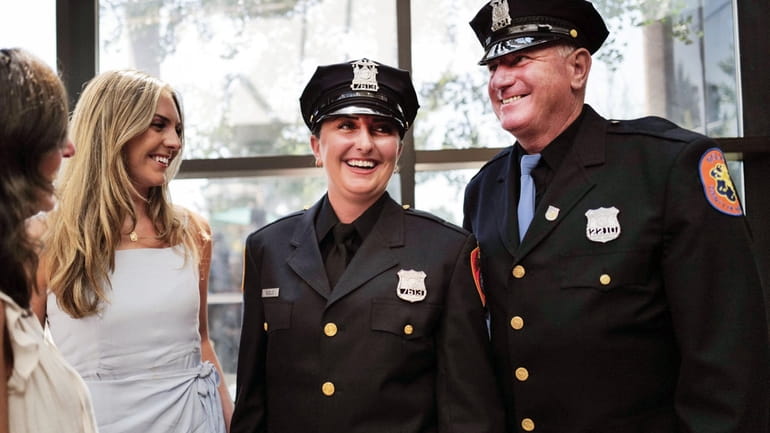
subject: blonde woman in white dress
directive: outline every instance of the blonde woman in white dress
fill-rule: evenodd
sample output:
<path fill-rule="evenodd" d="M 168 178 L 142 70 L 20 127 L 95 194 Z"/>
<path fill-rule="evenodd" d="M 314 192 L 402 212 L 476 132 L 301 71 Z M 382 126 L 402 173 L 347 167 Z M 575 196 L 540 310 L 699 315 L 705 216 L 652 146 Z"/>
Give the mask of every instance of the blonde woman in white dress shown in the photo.
<path fill-rule="evenodd" d="M 85 384 L 46 337 L 39 321 L 30 310 L 32 294 L 36 291 L 37 241 L 29 229 L 32 215 L 42 211 L 49 211 L 54 206 L 53 183 L 63 158 L 71 157 L 76 150 L 67 136 L 67 99 L 65 90 L 58 76 L 40 60 L 22 49 L 0 49 L 0 160 L 3 166 L 0 172 L 0 284 L 0 374 L 0 433 L 91 433 L 96 431 L 91 404 Z"/>
<path fill-rule="evenodd" d="M 95 415 L 101 433 L 153 433 L 180 432 L 223 433 L 228 429 L 232 405 L 208 332 L 206 305 L 211 248 L 210 226 L 200 216 L 169 203 L 168 184 L 180 165 L 183 142 L 183 122 L 178 97 L 166 83 L 133 69 L 101 73 L 87 84 L 73 113 L 71 130 L 80 150 L 63 171 L 60 205 L 50 218 L 43 265 L 51 294 L 40 309 L 45 310 L 54 341 L 86 382 L 94 398 Z"/>

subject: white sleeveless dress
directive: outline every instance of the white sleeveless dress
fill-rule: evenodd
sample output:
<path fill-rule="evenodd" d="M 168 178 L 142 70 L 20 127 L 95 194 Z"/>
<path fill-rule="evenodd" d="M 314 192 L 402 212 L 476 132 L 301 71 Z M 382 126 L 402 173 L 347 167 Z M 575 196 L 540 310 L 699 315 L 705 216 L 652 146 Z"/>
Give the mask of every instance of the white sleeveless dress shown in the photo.
<path fill-rule="evenodd" d="M 8 381 L 8 404 L 10 433 L 96 433 L 96 425 L 88 393 L 86 386 L 75 371 L 64 360 L 52 342 L 47 339 L 38 318 L 28 310 L 23 309 L 4 293 L 0 291 L 0 299 L 3 303 L 10 344 L 14 359 L 13 371 Z"/>
<path fill-rule="evenodd" d="M 224 433 L 225 429 L 218 390 L 219 377 L 212 363 L 200 361 L 198 270 L 191 257 L 186 260 L 180 248 L 117 250 L 115 256 L 115 270 L 110 276 L 109 301 L 98 314 L 75 320 L 58 308 L 54 295 L 49 296 L 47 306 L 49 324 L 53 339 L 64 356 L 81 375 L 91 391 L 97 423 L 100 433 Z"/>

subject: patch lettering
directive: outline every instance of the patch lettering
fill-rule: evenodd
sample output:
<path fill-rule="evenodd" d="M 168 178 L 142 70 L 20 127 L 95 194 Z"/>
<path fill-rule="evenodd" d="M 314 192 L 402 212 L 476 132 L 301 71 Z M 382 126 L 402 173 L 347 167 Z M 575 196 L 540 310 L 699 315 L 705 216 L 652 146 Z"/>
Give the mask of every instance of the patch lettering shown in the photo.
<path fill-rule="evenodd" d="M 699 173 L 705 196 L 710 205 L 718 211 L 727 215 L 738 216 L 742 215 L 743 213 L 736 189 L 730 177 L 726 162 L 723 154 L 721 150 L 717 148 L 712 148 L 707 150 L 701 158 L 699 165 Z"/>

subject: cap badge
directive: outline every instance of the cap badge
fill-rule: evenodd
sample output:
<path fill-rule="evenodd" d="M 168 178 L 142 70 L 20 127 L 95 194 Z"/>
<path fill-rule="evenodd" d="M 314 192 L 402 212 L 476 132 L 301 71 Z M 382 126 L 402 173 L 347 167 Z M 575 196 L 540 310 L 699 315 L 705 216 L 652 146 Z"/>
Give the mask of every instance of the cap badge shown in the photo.
<path fill-rule="evenodd" d="M 511 18 L 509 12 L 509 6 L 506 0 L 491 0 L 489 4 L 493 7 L 492 14 L 492 23 L 491 30 L 494 32 L 506 27 L 511 24 Z"/>
<path fill-rule="evenodd" d="M 360 60 L 359 60 L 352 63 L 353 71 L 354 76 L 350 86 L 352 90 L 378 91 L 379 87 L 376 77 L 378 72 L 376 63 L 365 58 Z"/>
<path fill-rule="evenodd" d="M 610 208 L 603 207 L 596 209 L 590 209 L 585 214 L 587 219 L 586 234 L 587 238 L 594 242 L 606 243 L 619 237 L 621 229 L 617 216 L 620 211 L 614 206 Z"/>
<path fill-rule="evenodd" d="M 426 277 L 426 273 L 422 271 L 408 270 L 400 269 L 397 274 L 399 278 L 396 291 L 398 297 L 401 299 L 412 303 L 422 301 L 426 298 L 427 292 L 424 281 Z"/>

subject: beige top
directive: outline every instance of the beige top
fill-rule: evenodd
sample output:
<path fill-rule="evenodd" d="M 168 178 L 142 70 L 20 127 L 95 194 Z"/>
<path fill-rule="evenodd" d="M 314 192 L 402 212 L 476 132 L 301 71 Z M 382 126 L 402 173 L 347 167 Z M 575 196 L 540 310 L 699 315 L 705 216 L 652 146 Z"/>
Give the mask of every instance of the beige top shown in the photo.
<path fill-rule="evenodd" d="M 4 293 L 0 292 L 0 298 L 4 303 L 6 322 L 15 364 L 8 383 L 8 397 L 10 431 L 15 433 L 97 433 L 90 397 L 83 381 L 71 366 L 64 360 L 55 346 L 45 334 L 36 316 L 28 310 L 23 309 Z"/>

